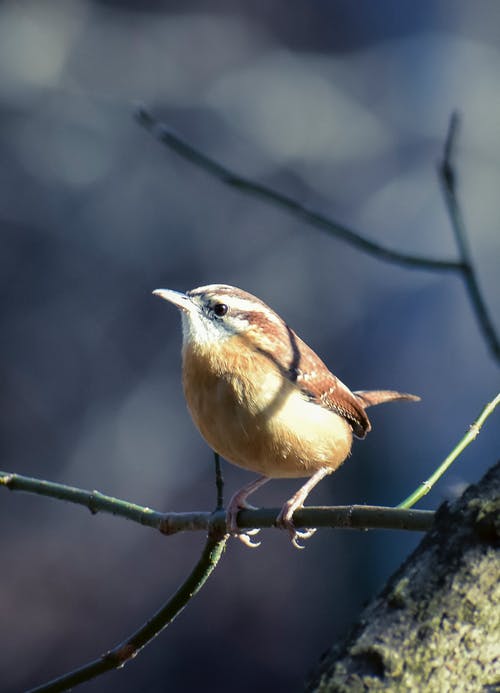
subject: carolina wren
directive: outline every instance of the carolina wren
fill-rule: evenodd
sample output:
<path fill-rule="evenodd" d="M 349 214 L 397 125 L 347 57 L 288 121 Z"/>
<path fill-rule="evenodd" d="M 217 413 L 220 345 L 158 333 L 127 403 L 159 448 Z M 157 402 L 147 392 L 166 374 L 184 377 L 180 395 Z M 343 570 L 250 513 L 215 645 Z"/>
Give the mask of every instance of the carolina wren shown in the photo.
<path fill-rule="evenodd" d="M 393 391 L 351 391 L 331 373 L 314 351 L 287 325 L 283 319 L 260 299 L 238 288 L 221 284 L 214 284 L 193 289 L 185 294 L 167 289 L 158 289 L 152 293 L 176 305 L 181 310 L 183 339 L 182 356 L 183 365 L 182 374 L 184 391 L 190 413 L 200 432 L 212 449 L 231 462 L 261 475 L 233 495 L 227 510 L 227 530 L 251 544 L 249 536 L 238 529 L 237 516 L 240 509 L 247 508 L 246 498 L 271 478 L 311 477 L 284 505 L 276 520 L 276 525 L 287 528 L 295 546 L 302 548 L 296 540 L 306 538 L 315 530 L 297 531 L 292 520 L 294 511 L 302 506 L 308 494 L 321 479 L 336 470 L 350 454 L 353 437 L 364 438 L 371 428 L 366 412 L 366 407 L 393 400 L 419 400 L 416 396 Z"/>

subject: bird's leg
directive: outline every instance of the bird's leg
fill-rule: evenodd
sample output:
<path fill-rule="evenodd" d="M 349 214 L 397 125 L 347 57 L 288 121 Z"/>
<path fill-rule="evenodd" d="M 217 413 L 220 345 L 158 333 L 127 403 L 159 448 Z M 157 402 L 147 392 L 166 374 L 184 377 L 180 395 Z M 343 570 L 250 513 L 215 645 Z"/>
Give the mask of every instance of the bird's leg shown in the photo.
<path fill-rule="evenodd" d="M 277 517 L 275 525 L 288 530 L 293 544 L 296 548 L 301 549 L 305 548 L 297 541 L 307 539 L 317 530 L 313 528 L 302 531 L 297 530 L 293 523 L 293 515 L 296 510 L 302 507 L 306 498 L 313 488 L 327 475 L 331 472 L 330 468 L 325 467 L 318 470 L 290 499 L 286 501 Z"/>
<path fill-rule="evenodd" d="M 238 528 L 237 519 L 238 514 L 241 509 L 254 509 L 246 502 L 246 498 L 267 482 L 270 478 L 263 475 L 258 477 L 243 487 L 232 496 L 226 511 L 226 523 L 229 533 L 238 538 L 245 544 L 251 548 L 255 548 L 259 546 L 261 542 L 252 542 L 250 537 L 257 533 L 260 529 L 247 530 L 245 533 Z"/>

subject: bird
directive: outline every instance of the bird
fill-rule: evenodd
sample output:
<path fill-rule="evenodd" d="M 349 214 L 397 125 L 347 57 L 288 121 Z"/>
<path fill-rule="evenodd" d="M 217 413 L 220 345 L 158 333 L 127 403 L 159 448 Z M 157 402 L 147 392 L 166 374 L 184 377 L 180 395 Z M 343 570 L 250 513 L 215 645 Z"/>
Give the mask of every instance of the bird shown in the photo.
<path fill-rule="evenodd" d="M 416 395 L 389 390 L 351 390 L 331 372 L 322 360 L 288 325 L 283 318 L 259 298 L 239 288 L 224 284 L 211 284 L 183 292 L 158 288 L 152 293 L 179 308 L 182 319 L 182 383 L 187 406 L 195 425 L 211 449 L 233 464 L 260 475 L 234 494 L 226 508 L 227 531 L 251 546 L 259 546 L 250 537 L 251 532 L 239 530 L 237 518 L 240 509 L 251 508 L 246 499 L 271 478 L 308 478 L 297 492 L 285 502 L 275 522 L 275 526 L 288 530 L 294 547 L 303 548 L 301 541 L 311 536 L 315 528 L 299 531 L 293 524 L 293 512 L 302 507 L 309 493 L 322 479 L 336 470 L 350 455 L 354 437 L 363 439 L 372 428 L 365 410 L 371 406 L 394 400 L 420 400 Z"/>

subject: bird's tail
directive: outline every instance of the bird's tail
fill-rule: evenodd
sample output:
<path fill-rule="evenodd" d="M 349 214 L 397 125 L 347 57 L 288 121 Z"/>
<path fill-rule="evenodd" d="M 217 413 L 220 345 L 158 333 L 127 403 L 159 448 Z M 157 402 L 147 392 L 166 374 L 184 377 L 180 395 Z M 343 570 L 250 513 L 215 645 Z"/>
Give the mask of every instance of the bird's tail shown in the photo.
<path fill-rule="evenodd" d="M 368 407 L 395 400 L 400 400 L 419 401 L 420 397 L 410 394 L 387 390 L 371 390 L 369 391 L 355 391 L 354 393 L 364 410 Z"/>

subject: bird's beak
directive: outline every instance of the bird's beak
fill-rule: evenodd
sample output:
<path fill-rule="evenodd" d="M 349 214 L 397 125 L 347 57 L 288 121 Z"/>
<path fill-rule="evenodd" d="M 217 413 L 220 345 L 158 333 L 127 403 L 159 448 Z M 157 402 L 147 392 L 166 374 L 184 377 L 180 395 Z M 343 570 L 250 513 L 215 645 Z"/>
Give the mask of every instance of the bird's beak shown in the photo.
<path fill-rule="evenodd" d="M 192 301 L 186 294 L 172 290 L 168 289 L 155 289 L 152 293 L 157 296 L 173 304 L 178 308 L 184 312 L 189 312 L 193 309 L 194 305 Z"/>

